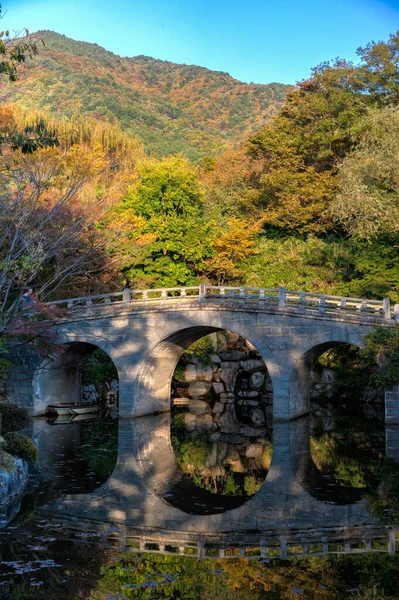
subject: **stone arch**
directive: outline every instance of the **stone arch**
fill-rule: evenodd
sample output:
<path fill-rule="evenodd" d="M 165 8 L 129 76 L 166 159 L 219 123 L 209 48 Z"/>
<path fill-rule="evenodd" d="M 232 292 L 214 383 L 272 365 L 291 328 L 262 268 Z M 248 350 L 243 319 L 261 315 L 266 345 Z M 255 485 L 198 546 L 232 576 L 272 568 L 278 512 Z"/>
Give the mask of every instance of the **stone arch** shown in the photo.
<path fill-rule="evenodd" d="M 107 342 L 86 336 L 82 338 L 72 335 L 64 335 L 59 337 L 59 345 L 63 347 L 59 354 L 54 359 L 45 359 L 38 365 L 33 374 L 32 384 L 33 392 L 33 415 L 38 416 L 44 414 L 47 404 L 69 402 L 78 402 L 80 398 L 81 377 L 79 366 L 84 360 L 92 354 L 95 349 L 99 348 L 105 352 L 113 362 L 119 374 L 118 366 L 112 346 Z"/>
<path fill-rule="evenodd" d="M 273 376 L 279 369 L 267 344 L 258 337 L 251 328 L 244 326 L 238 321 L 232 326 L 233 319 L 218 316 L 217 323 L 208 325 L 203 323 L 193 322 L 188 326 L 178 328 L 174 327 L 167 334 L 164 330 L 158 340 L 143 359 L 137 379 L 134 394 L 134 416 L 140 416 L 170 411 L 171 380 L 176 366 L 183 352 L 195 341 L 213 332 L 226 330 L 238 334 L 251 343 L 260 354 L 265 364 L 273 385 Z"/>
<path fill-rule="evenodd" d="M 334 329 L 313 336 L 295 350 L 295 359 L 292 364 L 289 381 L 289 387 L 290 405 L 289 409 L 290 419 L 308 414 L 310 410 L 310 404 L 311 368 L 314 363 L 323 353 L 337 345 L 346 344 L 361 347 L 363 342 L 363 336 L 340 329 Z"/>

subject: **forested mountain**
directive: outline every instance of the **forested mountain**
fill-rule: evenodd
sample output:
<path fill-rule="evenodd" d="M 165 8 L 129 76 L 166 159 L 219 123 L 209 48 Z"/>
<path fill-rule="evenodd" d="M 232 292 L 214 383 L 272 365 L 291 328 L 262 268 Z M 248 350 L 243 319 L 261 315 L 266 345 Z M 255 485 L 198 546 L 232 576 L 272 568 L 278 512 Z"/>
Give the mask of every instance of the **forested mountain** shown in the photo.
<path fill-rule="evenodd" d="M 266 123 L 281 107 L 291 86 L 275 83 L 263 85 L 241 83 L 225 73 L 190 65 L 180 65 L 143 56 L 122 58 L 95 44 L 75 41 L 52 31 L 41 31 L 33 37 L 46 43 L 34 61 L 28 61 L 20 68 L 18 86 L 3 82 L 0 87 L 0 100 L 7 102 L 21 101 L 27 108 L 46 109 L 67 117 L 78 111 L 101 120 L 119 123 L 122 128 L 142 138 L 148 153 L 158 157 L 173 153 L 183 152 L 192 160 L 196 161 L 205 155 L 214 154 L 235 146 Z"/>

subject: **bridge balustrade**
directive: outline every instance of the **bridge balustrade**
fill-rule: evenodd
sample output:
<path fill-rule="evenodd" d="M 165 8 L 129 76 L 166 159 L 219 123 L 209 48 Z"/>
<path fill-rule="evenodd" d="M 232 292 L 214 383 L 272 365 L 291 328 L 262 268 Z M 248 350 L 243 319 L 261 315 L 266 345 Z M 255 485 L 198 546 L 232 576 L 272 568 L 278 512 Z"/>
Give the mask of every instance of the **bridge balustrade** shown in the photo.
<path fill-rule="evenodd" d="M 399 305 L 395 305 L 392 315 L 389 298 L 378 300 L 346 297 L 291 290 L 282 287 L 276 288 L 265 288 L 222 286 L 211 286 L 201 282 L 198 286 L 145 289 L 126 289 L 120 292 L 89 296 L 56 301 L 51 304 L 71 310 L 79 310 L 86 309 L 87 314 L 92 314 L 93 309 L 98 309 L 105 306 L 149 305 L 154 304 L 190 302 L 211 303 L 233 303 L 238 305 L 265 307 L 280 309 L 294 309 L 300 312 L 306 312 L 323 314 L 332 313 L 359 314 L 366 317 L 371 316 L 384 319 L 392 319 L 399 320 Z"/>

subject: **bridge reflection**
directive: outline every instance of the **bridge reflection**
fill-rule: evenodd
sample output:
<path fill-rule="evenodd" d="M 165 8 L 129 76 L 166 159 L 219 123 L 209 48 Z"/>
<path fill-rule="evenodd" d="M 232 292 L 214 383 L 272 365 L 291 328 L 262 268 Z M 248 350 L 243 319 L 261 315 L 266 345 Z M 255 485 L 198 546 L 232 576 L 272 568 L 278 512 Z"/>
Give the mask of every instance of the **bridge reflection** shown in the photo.
<path fill-rule="evenodd" d="M 201 558 L 209 556 L 252 556 L 267 559 L 323 553 L 353 553 L 383 551 L 395 552 L 395 532 L 399 531 L 399 526 L 378 524 L 363 500 L 341 498 L 338 504 L 312 490 L 311 482 L 314 475 L 309 449 L 308 425 L 306 419 L 274 423 L 274 449 L 272 461 L 265 481 L 259 492 L 240 506 L 226 507 L 216 514 L 194 514 L 189 500 L 174 502 L 177 497 L 168 495 L 171 489 L 176 489 L 183 476 L 171 446 L 169 415 L 163 414 L 157 416 L 119 420 L 119 437 L 118 460 L 114 472 L 102 486 L 90 493 L 66 496 L 40 509 L 46 516 L 83 531 L 114 531 L 121 548 L 132 550 L 192 554 Z"/>

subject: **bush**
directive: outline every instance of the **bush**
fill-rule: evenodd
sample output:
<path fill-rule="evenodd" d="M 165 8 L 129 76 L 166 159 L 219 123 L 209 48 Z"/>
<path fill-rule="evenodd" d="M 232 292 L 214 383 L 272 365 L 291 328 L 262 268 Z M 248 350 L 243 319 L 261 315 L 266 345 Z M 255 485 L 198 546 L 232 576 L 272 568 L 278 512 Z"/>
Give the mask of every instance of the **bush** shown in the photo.
<path fill-rule="evenodd" d="M 93 353 L 87 360 L 84 365 L 81 376 L 82 385 L 86 385 L 90 383 L 96 384 L 100 384 L 105 381 L 118 380 L 118 372 L 112 360 L 105 352 L 98 348 Z"/>
<path fill-rule="evenodd" d="M 23 428 L 31 424 L 31 418 L 28 414 L 26 410 L 13 404 L 5 403 L 0 405 L 1 427 L 1 433 L 5 433 L 9 432 L 18 431 Z"/>
<path fill-rule="evenodd" d="M 30 438 L 24 435 L 17 432 L 10 432 L 3 435 L 5 442 L 5 450 L 10 454 L 29 461 L 36 461 L 38 457 L 38 450 L 36 446 Z"/>

